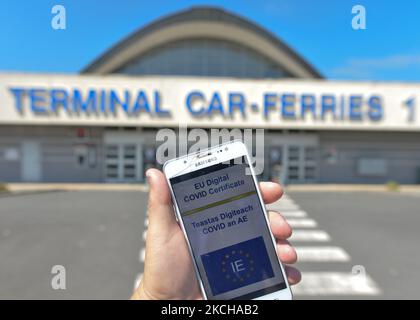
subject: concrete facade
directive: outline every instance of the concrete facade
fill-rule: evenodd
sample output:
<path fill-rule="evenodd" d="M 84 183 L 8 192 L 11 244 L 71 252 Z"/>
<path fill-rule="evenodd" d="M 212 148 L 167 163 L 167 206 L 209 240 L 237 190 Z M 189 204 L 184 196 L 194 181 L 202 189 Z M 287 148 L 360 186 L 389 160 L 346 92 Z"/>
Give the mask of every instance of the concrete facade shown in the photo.
<path fill-rule="evenodd" d="M 146 147 L 157 148 L 155 140 L 156 130 L 124 130 L 116 128 L 94 127 L 83 128 L 84 137 L 78 137 L 80 128 L 69 126 L 46 127 L 31 126 L 0 126 L 0 181 L 11 182 L 144 182 L 144 170 L 149 166 L 144 152 Z M 287 184 L 318 183 L 382 184 L 392 180 L 402 184 L 420 184 L 420 142 L 416 133 L 342 132 L 333 131 L 301 132 L 267 131 L 265 135 L 265 169 L 260 179 L 277 180 Z M 107 146 L 126 140 L 126 136 L 132 136 L 134 141 L 141 141 L 136 146 L 134 170 L 138 170 L 138 175 L 134 177 L 128 176 L 113 179 L 107 176 Z M 39 164 L 31 162 L 32 166 L 39 167 L 39 178 L 32 179 L 27 177 L 24 172 L 25 146 L 27 142 L 39 145 Z M 360 159 L 381 159 L 385 164 L 385 173 L 367 174 L 360 171 Z M 278 163 L 270 163 L 271 150 L 281 148 L 282 158 Z M 304 151 L 311 147 L 314 152 L 310 159 L 304 156 Z M 290 152 L 292 148 L 298 149 L 295 160 Z M 297 170 L 297 176 L 293 176 L 293 165 Z M 307 169 L 311 169 L 311 175 L 304 175 Z M 130 141 L 126 141 L 124 145 L 130 145 Z M 276 165 L 281 167 L 276 170 Z"/>

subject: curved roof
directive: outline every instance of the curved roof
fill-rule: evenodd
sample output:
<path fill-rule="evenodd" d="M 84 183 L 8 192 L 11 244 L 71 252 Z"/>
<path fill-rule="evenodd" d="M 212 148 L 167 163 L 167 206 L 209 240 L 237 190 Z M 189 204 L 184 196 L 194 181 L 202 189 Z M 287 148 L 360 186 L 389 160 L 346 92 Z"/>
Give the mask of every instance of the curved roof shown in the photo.
<path fill-rule="evenodd" d="M 235 42 L 250 48 L 271 59 L 296 78 L 323 78 L 320 73 L 293 50 L 274 35 L 260 26 L 246 19 L 218 8 L 210 7 L 193 7 L 193 8 L 163 17 L 136 31 L 109 49 L 81 71 L 83 73 L 107 74 L 114 72 L 143 54 L 152 49 L 171 41 L 199 38 L 212 38 Z"/>

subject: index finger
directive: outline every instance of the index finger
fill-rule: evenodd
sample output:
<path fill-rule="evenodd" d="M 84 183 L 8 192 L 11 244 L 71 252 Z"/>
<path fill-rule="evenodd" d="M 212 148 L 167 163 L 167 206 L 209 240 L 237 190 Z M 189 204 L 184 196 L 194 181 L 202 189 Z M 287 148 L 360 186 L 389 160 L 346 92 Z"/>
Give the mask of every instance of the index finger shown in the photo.
<path fill-rule="evenodd" d="M 272 182 L 260 182 L 259 185 L 262 196 L 263 199 L 265 204 L 269 204 L 274 202 L 280 199 L 283 194 L 283 190 L 280 184 Z"/>

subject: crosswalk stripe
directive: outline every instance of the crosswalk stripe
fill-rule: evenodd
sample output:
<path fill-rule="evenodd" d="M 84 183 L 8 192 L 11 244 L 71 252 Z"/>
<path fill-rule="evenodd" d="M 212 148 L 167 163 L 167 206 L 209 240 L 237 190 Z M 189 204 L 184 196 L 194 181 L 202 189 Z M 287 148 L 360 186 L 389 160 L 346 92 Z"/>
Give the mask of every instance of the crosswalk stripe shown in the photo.
<path fill-rule="evenodd" d="M 298 205 L 292 200 L 282 200 L 284 199 L 281 200 L 277 202 L 274 203 L 281 206 L 291 206 Z"/>
<path fill-rule="evenodd" d="M 300 219 L 288 218 L 286 219 L 289 225 L 293 228 L 313 228 L 317 227 L 317 224 L 315 220 L 311 219 Z"/>
<path fill-rule="evenodd" d="M 292 242 L 302 241 L 306 241 L 311 242 L 309 241 L 318 242 L 325 242 L 330 241 L 330 237 L 325 231 L 319 230 L 295 230 L 289 240 Z"/>
<path fill-rule="evenodd" d="M 268 207 L 271 208 L 269 209 L 280 211 L 292 211 L 301 210 L 301 208 L 297 205 L 290 205 L 286 206 L 280 205 L 272 205 Z"/>
<path fill-rule="evenodd" d="M 305 295 L 310 296 L 314 295 L 318 296 L 327 295 L 377 295 L 381 293 L 380 289 L 372 279 L 366 274 L 360 275 L 362 274 L 355 275 L 350 273 L 340 272 L 302 272 L 302 281 L 291 289 L 295 295 Z"/>
<path fill-rule="evenodd" d="M 133 290 L 134 289 L 135 291 L 138 287 L 143 276 L 143 273 L 139 273 L 139 275 L 138 273 L 135 279 L 134 284 Z"/>
<path fill-rule="evenodd" d="M 145 248 L 142 248 L 139 253 L 139 262 L 144 263 L 145 259 Z"/>
<path fill-rule="evenodd" d="M 306 212 L 301 210 L 296 210 L 298 211 L 279 211 L 283 217 L 288 218 L 303 218 L 307 217 L 307 213 Z"/>
<path fill-rule="evenodd" d="M 297 254 L 299 262 L 345 262 L 350 261 L 350 257 L 343 249 L 339 247 L 328 246 L 322 247 L 306 246 L 304 247 L 295 247 Z"/>
<path fill-rule="evenodd" d="M 318 224 L 314 219 L 308 218 L 307 212 L 303 210 L 288 196 L 284 196 L 281 200 L 273 204 L 267 206 L 269 210 L 275 210 L 280 212 L 286 219 L 292 228 L 301 228 L 294 231 L 292 236 L 289 240 L 292 242 L 308 242 L 308 246 L 304 245 L 295 247 L 298 257 L 299 262 L 312 263 L 347 262 L 351 260 L 350 256 L 344 249 L 335 246 L 309 245 L 311 243 L 316 243 L 329 242 L 331 239 L 328 233 L 322 230 L 314 230 L 309 228 L 317 228 Z M 297 285 L 292 287 L 293 293 L 297 296 L 326 296 L 377 295 L 381 293 L 380 289 L 370 276 L 365 273 L 361 273 L 357 274 L 349 272 L 319 271 L 316 272 L 306 271 L 302 273 L 302 281 Z M 145 248 L 142 248 L 139 253 L 139 261 L 144 264 L 145 254 Z M 140 282 L 142 274 L 138 274 L 136 278 L 134 286 L 136 287 Z M 143 239 L 145 240 L 147 231 L 146 229 L 143 233 Z M 145 227 L 147 228 L 149 219 L 145 219 Z"/>

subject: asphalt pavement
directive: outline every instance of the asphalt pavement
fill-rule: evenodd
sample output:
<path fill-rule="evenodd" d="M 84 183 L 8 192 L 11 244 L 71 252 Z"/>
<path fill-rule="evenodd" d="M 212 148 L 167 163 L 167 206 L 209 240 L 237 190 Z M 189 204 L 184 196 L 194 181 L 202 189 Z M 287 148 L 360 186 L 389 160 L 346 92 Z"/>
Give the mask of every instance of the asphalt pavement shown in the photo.
<path fill-rule="evenodd" d="M 310 280 L 313 280 L 313 287 L 324 285 L 324 291 L 308 288 L 302 290 L 300 298 L 391 299 L 420 299 L 418 285 L 420 281 L 420 258 L 418 247 L 420 240 L 419 228 L 420 224 L 420 196 L 390 192 L 376 193 L 301 193 L 291 193 L 290 196 L 308 216 L 317 222 L 316 230 L 324 231 L 329 237 L 328 241 L 306 243 L 302 245 L 331 246 L 342 249 L 349 259 L 340 259 L 337 254 L 324 261 L 320 261 L 316 259 L 300 262 L 299 266 L 303 273 L 309 272 L 311 277 L 302 280 L 303 287 L 311 287 Z M 316 275 L 340 274 L 357 275 L 362 272 L 366 275 L 366 283 L 358 283 L 357 276 L 353 281 L 356 285 L 350 286 L 346 284 L 345 278 L 335 277 L 328 279 L 323 283 L 318 281 L 325 279 L 321 276 L 317 278 Z M 292 241 L 295 246 L 303 243 Z"/>
<path fill-rule="evenodd" d="M 147 223 L 146 216 L 147 193 L 140 191 L 121 191 L 70 191 L 44 192 L 0 197 L 0 299 L 127 299 L 130 295 L 136 280 L 143 272 L 144 238 Z M 293 290 L 297 299 L 335 299 L 339 298 L 362 299 L 420 299 L 418 291 L 420 260 L 417 247 L 420 242 L 420 196 L 388 192 L 369 193 L 347 192 L 290 192 L 279 202 L 271 207 L 281 210 L 295 229 L 291 241 L 297 248 L 300 260 L 298 265 L 303 273 L 303 282 Z M 57 265 L 64 266 L 66 274 L 65 290 L 53 290 L 51 283 L 55 277 L 51 269 Z"/>

